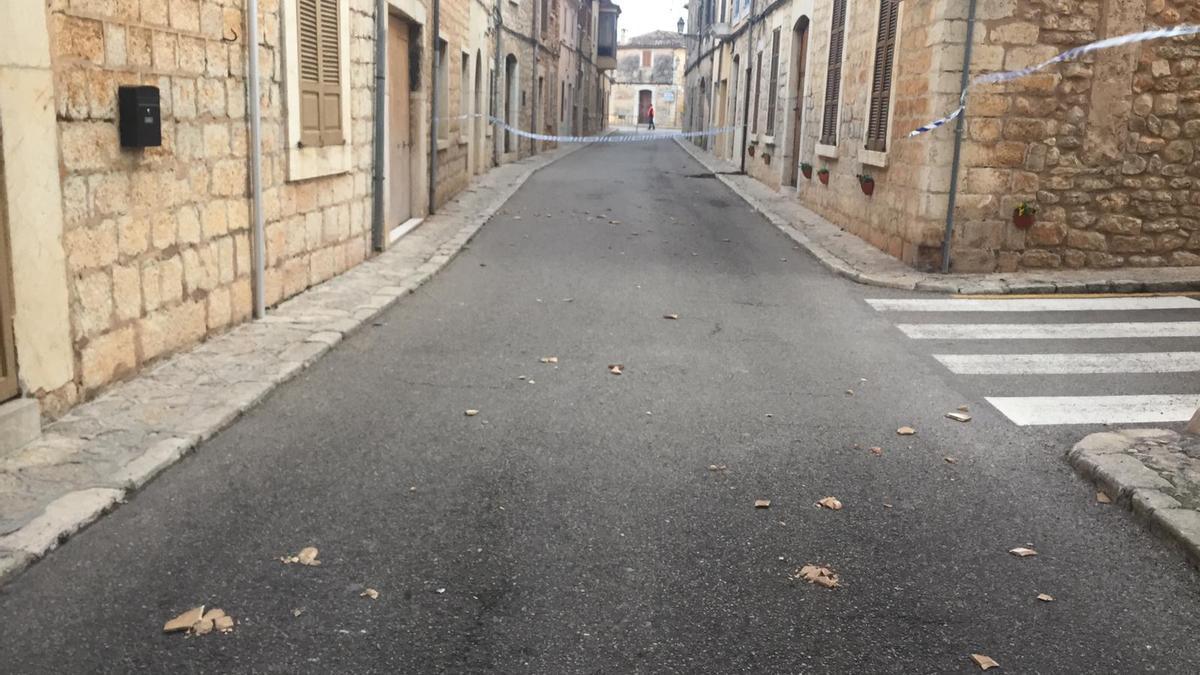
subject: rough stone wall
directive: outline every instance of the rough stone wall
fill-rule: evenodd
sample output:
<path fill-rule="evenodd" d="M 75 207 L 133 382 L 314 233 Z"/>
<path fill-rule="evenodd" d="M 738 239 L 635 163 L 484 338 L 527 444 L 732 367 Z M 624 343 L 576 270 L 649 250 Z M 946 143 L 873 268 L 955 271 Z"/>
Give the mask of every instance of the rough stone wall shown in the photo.
<path fill-rule="evenodd" d="M 968 143 L 964 147 L 963 205 L 956 215 L 959 223 L 952 256 L 956 269 L 974 271 L 1085 267 L 1094 268 L 1200 265 L 1200 165 L 1195 163 L 1200 124 L 1200 40 L 1178 39 L 1107 51 L 1010 84 L 990 87 L 971 97 Z M 1068 3 L 1057 0 L 1007 0 L 988 4 L 980 28 L 980 48 L 973 65 L 974 71 L 1018 68 L 1040 61 L 1068 48 L 1118 34 L 1200 20 L 1200 5 L 1190 0 L 1094 0 Z M 1039 207 L 1036 226 L 1022 232 L 1011 225 L 1012 208 L 1023 200 Z"/>
<path fill-rule="evenodd" d="M 63 181 L 64 237 L 71 294 L 71 320 L 77 357 L 76 382 L 85 395 L 161 356 L 192 345 L 248 317 L 251 311 L 250 254 L 245 66 L 246 41 L 242 0 L 52 0 L 49 5 Z M 264 208 L 267 231 L 267 301 L 273 305 L 362 261 L 367 252 L 370 194 L 373 41 L 371 0 L 350 0 L 350 63 L 353 166 L 348 173 L 296 182 L 287 181 L 286 122 L 284 110 L 280 0 L 262 0 L 260 7 L 263 125 Z M 116 92 L 119 84 L 158 85 L 162 94 L 163 146 L 142 151 L 120 148 L 116 122 Z"/>

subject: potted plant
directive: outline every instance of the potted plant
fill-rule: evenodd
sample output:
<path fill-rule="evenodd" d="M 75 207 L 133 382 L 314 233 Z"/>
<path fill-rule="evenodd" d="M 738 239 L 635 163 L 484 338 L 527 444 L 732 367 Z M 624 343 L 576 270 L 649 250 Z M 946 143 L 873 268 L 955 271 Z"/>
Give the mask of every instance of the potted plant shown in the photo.
<path fill-rule="evenodd" d="M 824 185 L 828 185 L 829 181 L 829 169 L 822 167 L 817 173 L 818 178 L 820 182 Z"/>
<path fill-rule="evenodd" d="M 875 182 L 872 176 L 865 174 L 859 174 L 857 177 L 859 181 L 861 190 L 865 195 L 869 196 L 873 194 L 875 186 Z"/>
<path fill-rule="evenodd" d="M 812 176 L 812 165 L 808 163 L 801 163 L 800 168 L 803 175 L 806 179 L 811 180 Z"/>
<path fill-rule="evenodd" d="M 1022 202 L 1013 210 L 1013 222 L 1014 226 L 1022 230 L 1030 228 L 1035 222 L 1035 216 L 1038 209 L 1026 202 Z"/>

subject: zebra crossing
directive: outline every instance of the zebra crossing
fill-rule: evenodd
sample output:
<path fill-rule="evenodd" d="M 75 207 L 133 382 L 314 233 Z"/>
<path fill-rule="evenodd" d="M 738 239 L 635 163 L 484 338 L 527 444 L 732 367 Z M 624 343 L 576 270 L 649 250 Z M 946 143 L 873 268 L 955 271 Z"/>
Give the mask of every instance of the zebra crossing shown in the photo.
<path fill-rule="evenodd" d="M 993 407 L 1018 426 L 1088 424 L 1137 424 L 1186 422 L 1200 406 L 1200 299 L 1183 296 L 1060 297 L 998 298 L 882 298 L 865 300 L 876 311 L 887 314 L 900 333 L 930 349 L 930 356 L 954 375 L 970 379 Z"/>

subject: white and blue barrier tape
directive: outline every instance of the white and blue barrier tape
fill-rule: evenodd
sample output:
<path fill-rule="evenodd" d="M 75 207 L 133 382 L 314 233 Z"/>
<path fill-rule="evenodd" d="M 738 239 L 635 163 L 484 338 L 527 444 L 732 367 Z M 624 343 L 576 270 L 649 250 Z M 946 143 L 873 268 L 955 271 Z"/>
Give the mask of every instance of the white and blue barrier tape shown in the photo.
<path fill-rule="evenodd" d="M 662 132 L 653 131 L 635 134 L 612 134 L 597 136 L 570 136 L 534 133 L 511 126 L 498 117 L 485 114 L 473 114 L 438 118 L 444 120 L 460 120 L 474 118 L 485 118 L 502 129 L 519 137 L 548 142 L 573 143 L 615 143 L 644 142 L 692 138 L 717 135 L 735 131 L 737 127 L 724 127 L 700 131 L 684 132 L 680 131 Z"/>
<path fill-rule="evenodd" d="M 965 113 L 968 92 L 971 86 L 1009 81 L 1024 77 L 1059 63 L 1070 61 L 1092 52 L 1148 41 L 1200 34 L 1200 25 L 1184 25 L 1123 35 L 1097 41 L 1067 50 L 1048 60 L 1032 66 L 1016 70 L 985 74 L 973 78 L 961 94 L 959 107 L 947 116 L 924 125 L 910 133 L 909 138 L 930 132 L 954 120 Z"/>

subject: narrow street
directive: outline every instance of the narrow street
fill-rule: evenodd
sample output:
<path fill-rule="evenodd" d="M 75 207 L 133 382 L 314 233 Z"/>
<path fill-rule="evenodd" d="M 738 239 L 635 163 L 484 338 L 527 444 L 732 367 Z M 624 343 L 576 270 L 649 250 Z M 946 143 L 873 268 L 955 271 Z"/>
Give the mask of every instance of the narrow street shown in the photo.
<path fill-rule="evenodd" d="M 1066 448 L 1102 423 L 1061 425 L 1028 401 L 1003 413 L 984 399 L 1070 394 L 1186 396 L 1195 392 L 1193 374 L 1104 375 L 1102 365 L 1060 376 L 1025 372 L 1066 367 L 1033 360 L 1017 372 L 1004 358 L 943 360 L 945 355 L 1045 353 L 1029 339 L 1001 344 L 905 327 L 953 324 L 1169 323 L 1200 320 L 1187 302 L 1119 307 L 1103 312 L 929 314 L 917 294 L 860 286 L 829 273 L 670 141 L 586 147 L 534 176 L 445 271 L 107 516 L 0 590 L 0 670 L 7 672 L 608 672 L 977 672 L 970 653 L 992 656 L 1006 672 L 1197 672 L 1200 584 L 1183 559 L 1118 508 L 1101 504 L 1061 458 Z M 1198 337 L 1148 335 L 1111 340 L 1063 339 L 1055 352 L 1200 352 Z M 163 621 L 199 604 L 223 608 L 239 621 L 235 633 L 194 637 L 162 634 Z M 828 566 L 841 577 L 834 590 L 790 578 L 804 564 Z M 319 547 L 321 566 L 284 565 L 278 560 L 307 546 Z M 960 424 L 943 416 L 965 404 L 973 420 Z M 826 495 L 845 504 L 839 512 L 813 506 Z M 1007 551 L 1027 545 L 1039 555 L 1020 559 Z"/>

